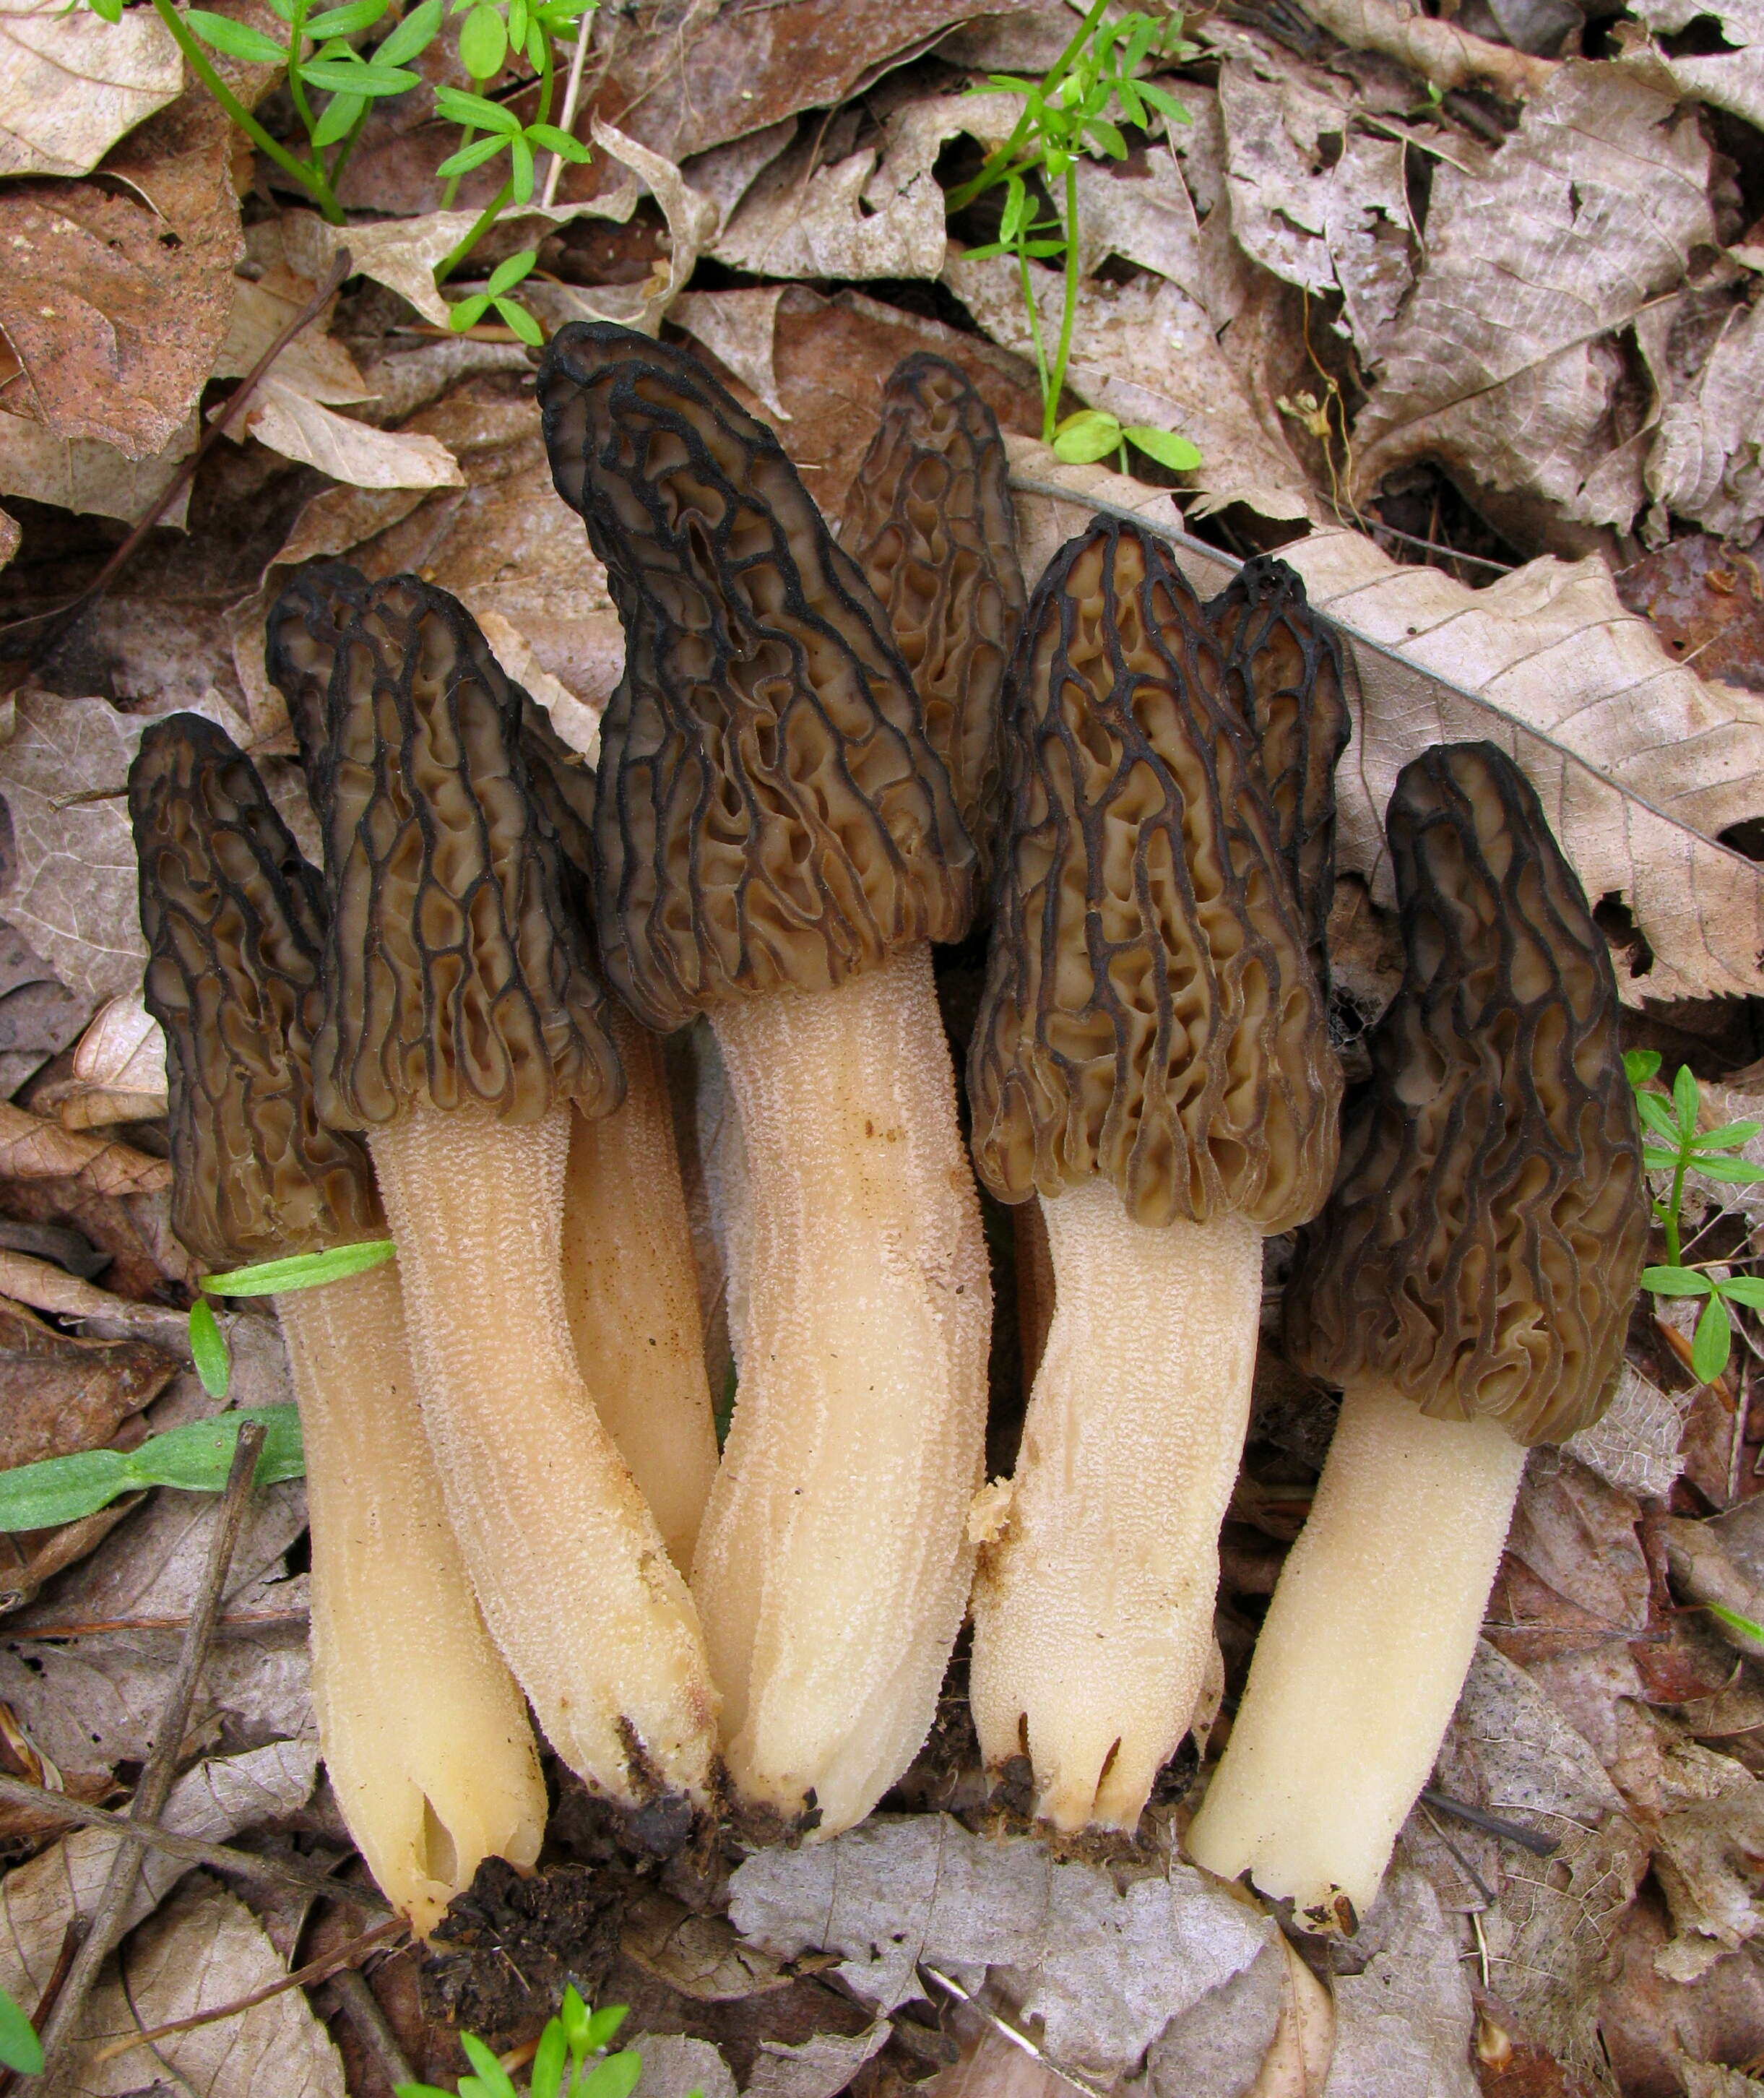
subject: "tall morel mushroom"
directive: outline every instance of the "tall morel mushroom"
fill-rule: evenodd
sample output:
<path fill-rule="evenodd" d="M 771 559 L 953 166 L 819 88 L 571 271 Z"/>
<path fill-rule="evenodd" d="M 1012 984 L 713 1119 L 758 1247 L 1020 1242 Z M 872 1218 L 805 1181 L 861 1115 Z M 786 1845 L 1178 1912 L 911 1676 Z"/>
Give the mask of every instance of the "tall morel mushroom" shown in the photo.
<path fill-rule="evenodd" d="M 417 1407 L 396 1266 L 385 1265 L 275 1299 L 302 1419 L 310 1524 L 314 1692 L 323 1755 L 350 1832 L 389 1899 L 426 1931 L 489 1854 L 532 1864 L 544 1832 L 546 1799 L 522 1699 L 483 1626 L 447 1517 Z M 314 1114 L 309 1055 L 318 1016 L 323 893 L 249 763 L 217 726 L 181 713 L 149 726 L 129 776 L 130 808 L 139 857 L 142 921 L 150 951 L 144 994 L 167 1035 L 175 1231 L 196 1259 L 220 1270 L 384 1236 L 368 1160 L 357 1140 L 321 1128 Z"/>
<path fill-rule="evenodd" d="M 1335 1165 L 1339 1074 L 1270 809 L 1236 713 L 1222 694 L 1222 660 L 1187 584 L 1152 534 L 1099 520 L 1057 555 L 1036 590 L 1013 672 L 1005 732 L 1006 788 L 987 984 L 970 1051 L 974 1153 L 983 1180 L 1003 1201 L 1041 1198 L 1055 1268 L 1055 1304 L 1014 1477 L 976 1577 L 971 1697 L 984 1757 L 994 1770 L 1024 1753 L 1033 1765 L 1038 1814 L 1060 1828 L 1135 1825 L 1155 1775 L 1187 1727 L 1210 1648 L 1218 1534 L 1245 1434 L 1262 1293 L 1262 1239 L 1314 1213 Z"/>
<path fill-rule="evenodd" d="M 1618 1048 L 1617 995 L 1607 948 L 1528 781 L 1492 744 L 1433 749 L 1401 774 L 1387 819 L 1406 953 L 1403 985 L 1371 1041 L 1374 1078 L 1349 1111 L 1336 1190 L 1301 1244 L 1286 1298 L 1289 1355 L 1301 1367 L 1344 1391 L 1341 1415 L 1305 1526 L 1287 1560 L 1260 1636 L 1228 1747 L 1188 1839 L 1200 1863 L 1292 1899 L 1314 1927 L 1351 1927 L 1374 1898 L 1399 1828 L 1426 1780 L 1471 1661 L 1529 1445 L 1569 1437 L 1603 1411 L 1617 1372 L 1648 1232 L 1636 1113 Z"/>
<path fill-rule="evenodd" d="M 691 1600 L 578 1372 L 563 1298 L 559 1249 L 572 1106 L 595 1115 L 617 1105 L 623 1082 L 577 930 L 564 909 L 556 834 L 535 807 L 520 739 L 520 704 L 475 625 L 454 599 L 409 576 L 374 584 L 344 613 L 327 696 L 324 753 L 314 774 L 334 908 L 326 951 L 324 1020 L 313 1056 L 320 1115 L 330 1127 L 364 1130 L 400 1257 L 422 1408 L 452 1518 L 486 1620 L 559 1755 L 595 1789 L 633 1806 L 668 1794 L 704 1803 L 712 1780 L 714 1706 Z"/>
<path fill-rule="evenodd" d="M 609 980 L 643 1020 L 665 1031 L 709 1012 L 741 1116 L 751 1202 L 739 1404 L 695 1560 L 694 1585 L 726 1713 L 726 1754 L 739 1793 L 772 1816 L 827 1835 L 862 1817 L 927 1734 L 968 1583 L 966 1502 L 979 1480 L 990 1293 L 976 1199 L 957 1132 L 954 1082 L 933 992 L 928 941 L 957 935 L 971 910 L 974 858 L 875 597 L 835 543 L 779 443 L 683 353 L 610 325 L 572 325 L 555 336 L 540 372 L 546 433 L 558 492 L 583 516 L 625 625 L 626 669 L 604 714 L 595 832 L 598 928 Z"/>
<path fill-rule="evenodd" d="M 947 360 L 922 352 L 903 360 L 888 380 L 880 424 L 853 481 L 840 537 L 880 600 L 922 702 L 926 738 L 948 770 L 959 817 L 984 858 L 988 858 L 1001 791 L 998 739 L 1003 685 L 1024 617 L 1026 591 L 1016 549 L 1007 455 L 994 418 L 965 375 Z"/>

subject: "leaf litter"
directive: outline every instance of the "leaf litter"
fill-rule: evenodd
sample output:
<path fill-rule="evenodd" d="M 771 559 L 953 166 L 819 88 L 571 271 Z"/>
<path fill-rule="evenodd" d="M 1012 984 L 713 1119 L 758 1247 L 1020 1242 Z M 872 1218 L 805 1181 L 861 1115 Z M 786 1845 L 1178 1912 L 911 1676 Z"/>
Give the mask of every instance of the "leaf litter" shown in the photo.
<path fill-rule="evenodd" d="M 484 267 L 526 246 L 546 325 L 604 315 L 678 331 L 772 420 L 835 524 L 875 424 L 880 384 L 919 349 L 953 358 L 1007 431 L 1031 575 L 1088 513 L 1113 504 L 1171 533 L 1178 560 L 1210 595 L 1243 555 L 1276 545 L 1340 626 L 1352 670 L 1354 740 L 1343 775 L 1338 1018 L 1363 1034 L 1391 982 L 1380 827 L 1395 774 L 1426 744 L 1491 735 L 1515 753 L 1542 795 L 1613 943 L 1637 1046 L 1691 1058 L 1715 1119 L 1744 1118 L 1764 1086 L 1753 999 L 1764 992 L 1757 9 L 1645 0 L 1598 57 L 1570 48 L 1567 10 L 1494 2 L 1417 14 L 1380 0 L 1309 0 L 1296 11 L 1188 24 L 1195 59 L 1160 76 L 1190 121 L 1143 129 L 1077 169 L 1078 269 L 1062 410 L 1100 410 L 1192 441 L 1193 469 L 1143 478 L 1058 457 L 1041 443 L 1042 404 L 1018 267 L 947 196 L 1010 129 L 998 72 L 1037 75 L 1053 63 L 1078 17 L 1055 0 L 608 7 L 574 127 L 594 156 L 498 226 Z M 1159 2098 L 1446 2098 L 1481 2089 L 1647 2094 L 1757 2089 L 1764 2058 L 1764 1620 L 1751 1335 L 1722 1390 L 1695 1388 L 1678 1353 L 1639 1323 L 1606 1418 L 1560 1457 L 1534 1459 L 1485 1628 L 1428 1800 L 1412 1817 L 1383 1895 L 1356 1939 L 1328 1948 L 1284 1933 L 1279 1918 L 1182 1865 L 1172 1848 L 1192 1801 L 1160 1800 L 1139 1850 L 1102 1863 L 928 1808 L 877 1816 L 830 1845 L 657 1870 L 588 1806 L 565 1802 L 531 1897 L 475 1890 L 476 1920 L 448 1955 L 454 2013 L 414 1986 L 415 1955 L 369 1969 L 375 2015 L 419 2074 L 450 2077 L 462 2003 L 535 2032 L 570 1964 L 630 2002 L 652 2098 L 893 2098 L 1146 2089 Z M 343 555 L 374 576 L 413 568 L 467 603 L 508 671 L 588 750 L 623 663 L 607 587 L 577 527 L 555 500 L 531 401 L 528 353 L 507 329 L 450 328 L 436 267 L 489 192 L 444 197 L 428 121 L 440 68 L 376 121 L 330 226 L 277 181 L 169 58 L 160 18 L 132 9 L 117 27 L 24 3 L 0 12 L 0 624 L 57 614 L 53 640 L 20 654 L 8 642 L 0 780 L 0 1463 L 137 1438 L 213 1408 L 183 1363 L 191 1274 L 165 1222 L 163 1050 L 142 1006 L 123 780 L 141 722 L 179 704 L 207 712 L 250 749 L 316 854 L 280 698 L 261 673 L 268 599 L 300 561 Z M 55 1773 L 71 1798 L 127 1800 L 167 1688 L 214 1503 L 165 1490 L 0 1548 L 0 1762 Z M 224 1840 L 343 1856 L 340 1824 L 314 1787 L 298 1487 L 257 1497 L 163 1819 Z M 195 2011 L 222 2010 L 358 1926 L 323 1901 L 278 1914 L 248 1882 L 227 1887 L 151 1851 L 120 1957 L 91 1995 L 86 2030 L 116 2041 Z M 285 1994 L 104 2061 L 85 2048 L 67 2090 L 255 2090 L 380 2097 L 385 2038 L 342 1997 Z M 1304 1490 L 1327 1411 L 1270 1361 L 1229 1534 L 1220 1638 L 1228 1701 L 1291 1523 L 1280 1495 Z M 34 2004 L 115 1850 L 103 1831 L 5 1820 L 0 1982 Z M 266 350 L 313 303 L 340 244 L 358 273 L 284 348 L 101 603 L 60 618 Z M 251 1310 L 224 1314 L 239 1404 L 286 1396 L 274 1323 Z M 970 1736 L 941 1729 L 904 1789 L 915 1800 L 981 1797 Z M 1751 1191 L 1698 1181 L 1698 1224 L 1731 1257 L 1764 1213 Z M 1033 266 L 1044 343 L 1065 318 L 1056 270 Z M 272 84 L 270 69 L 222 62 L 248 107 Z"/>

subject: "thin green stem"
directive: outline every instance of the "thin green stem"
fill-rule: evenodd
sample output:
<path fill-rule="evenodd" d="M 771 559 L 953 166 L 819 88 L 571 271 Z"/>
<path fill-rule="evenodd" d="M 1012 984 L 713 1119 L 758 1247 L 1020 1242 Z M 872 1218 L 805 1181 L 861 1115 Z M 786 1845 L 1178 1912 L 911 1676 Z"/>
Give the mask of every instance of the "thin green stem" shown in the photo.
<path fill-rule="evenodd" d="M 512 176 L 507 179 L 459 245 L 435 267 L 434 279 L 437 287 L 442 285 L 495 223 L 507 204 L 511 200 L 514 192 Z"/>
<path fill-rule="evenodd" d="M 1076 156 L 1068 160 L 1064 178 L 1065 203 L 1065 260 L 1063 314 L 1055 362 L 1045 388 L 1043 441 L 1051 445 L 1057 422 L 1058 407 L 1068 363 L 1078 296 L 1078 225 Z"/>
<path fill-rule="evenodd" d="M 1031 278 L 1029 261 L 1025 248 L 1027 232 L 1025 229 L 1018 233 L 1017 252 L 1022 294 L 1030 326 L 1031 339 L 1038 381 L 1044 402 L 1044 422 L 1048 397 L 1048 369 L 1038 310 Z"/>
<path fill-rule="evenodd" d="M 446 211 L 453 208 L 463 171 L 457 171 L 447 178 L 440 201 L 440 208 Z M 476 133 L 476 124 L 462 125 L 459 147 L 462 151 L 471 143 Z"/>
<path fill-rule="evenodd" d="M 1007 140 L 987 156 L 980 172 L 949 195 L 946 209 L 951 216 L 1005 176 L 1007 165 L 1019 148 L 1029 128 L 1031 120 L 1027 99 L 1025 109 Z M 1105 11 L 1110 0 L 1094 0 L 1078 29 L 1041 85 L 1044 99 L 1061 83 Z"/>
<path fill-rule="evenodd" d="M 1665 1227 L 1667 1251 L 1667 1266 L 1678 1266 L 1681 1256 L 1679 1223 L 1685 1178 L 1689 1161 L 1682 1153 L 1675 1169 Z"/>
<path fill-rule="evenodd" d="M 298 183 L 332 224 L 343 224 L 344 216 L 322 172 L 299 160 L 268 133 L 226 86 L 199 42 L 169 0 L 152 0 L 155 10 L 173 36 L 187 64 L 230 119 L 261 151 Z"/>
<path fill-rule="evenodd" d="M 328 172 L 328 180 L 334 191 L 349 160 L 362 136 L 372 108 L 370 101 L 364 108 L 349 132 L 341 142 Z"/>
<path fill-rule="evenodd" d="M 287 70 L 287 79 L 292 99 L 308 137 L 314 165 L 318 169 L 323 180 L 321 156 L 318 147 L 310 143 L 316 127 L 299 70 L 306 38 L 305 25 L 308 10 L 308 0 L 293 0 L 293 11 L 290 28 L 290 55 Z"/>

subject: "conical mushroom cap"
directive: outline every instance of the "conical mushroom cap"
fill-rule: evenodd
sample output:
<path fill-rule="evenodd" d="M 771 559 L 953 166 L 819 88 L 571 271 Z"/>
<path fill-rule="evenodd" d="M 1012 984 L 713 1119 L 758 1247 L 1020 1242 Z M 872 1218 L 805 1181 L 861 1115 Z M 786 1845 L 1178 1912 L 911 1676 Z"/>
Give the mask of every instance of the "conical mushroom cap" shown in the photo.
<path fill-rule="evenodd" d="M 1002 1200 L 1057 1195 L 1099 1174 L 1114 1183 L 1134 1220 L 1148 1226 L 1239 1212 L 1273 1233 L 1315 1213 L 1335 1166 L 1340 1075 L 1268 801 L 1257 779 L 1240 718 L 1222 694 L 1222 660 L 1191 591 L 1158 539 L 1134 526 L 1100 520 L 1060 551 L 1036 590 L 1012 672 L 1005 732 L 1007 780 L 987 981 L 969 1055 L 973 1154 L 982 1179 Z"/>
<path fill-rule="evenodd" d="M 324 920 L 322 889 L 250 763 L 219 727 L 191 713 L 156 720 L 145 731 L 129 775 L 129 806 L 139 862 L 141 919 L 149 950 L 144 999 L 167 1037 L 174 1233 L 197 1260 L 219 1270 L 377 1236 L 382 1231 L 371 1168 L 359 1142 L 319 1125 L 311 1084 L 310 1049 L 323 1008 L 318 977 Z"/>
<path fill-rule="evenodd" d="M 1387 818 L 1406 956 L 1402 987 L 1371 1039 L 1373 1080 L 1349 1106 L 1337 1181 L 1325 1210 L 1303 1235 L 1285 1301 L 1290 1357 L 1323 1382 L 1375 1379 L 1441 1420 L 1495 1417 L 1522 1443 L 1563 1441 L 1603 1411 L 1618 1369 L 1648 1232 L 1638 1118 L 1618 1041 L 1618 996 L 1607 947 L 1528 779 L 1492 744 L 1474 743 L 1429 750 L 1401 773 Z"/>
<path fill-rule="evenodd" d="M 546 434 L 559 494 L 582 516 L 625 629 L 625 671 L 603 716 L 595 826 L 597 922 L 607 971 L 621 997 L 655 1029 L 669 1030 L 719 1000 L 783 988 L 832 989 L 905 944 L 959 937 L 970 913 L 975 858 L 882 608 L 851 559 L 839 549 L 774 433 L 745 412 L 687 353 L 608 323 L 559 330 L 540 370 Z"/>

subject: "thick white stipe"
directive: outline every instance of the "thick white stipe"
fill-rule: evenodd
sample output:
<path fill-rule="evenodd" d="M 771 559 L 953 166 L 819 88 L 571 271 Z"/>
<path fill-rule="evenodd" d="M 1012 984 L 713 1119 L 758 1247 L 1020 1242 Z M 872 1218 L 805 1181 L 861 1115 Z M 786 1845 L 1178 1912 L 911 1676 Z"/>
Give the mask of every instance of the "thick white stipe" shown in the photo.
<path fill-rule="evenodd" d="M 275 1300 L 300 1409 L 307 1463 L 314 1696 L 325 1762 L 351 1834 L 388 1899 L 425 1933 L 489 1854 L 527 1867 L 537 1859 L 547 1815 L 546 1796 L 523 1698 L 482 1623 L 447 1514 L 421 1420 L 406 1343 L 397 1266 L 388 1264 L 314 1289 L 283 1293 Z"/>

